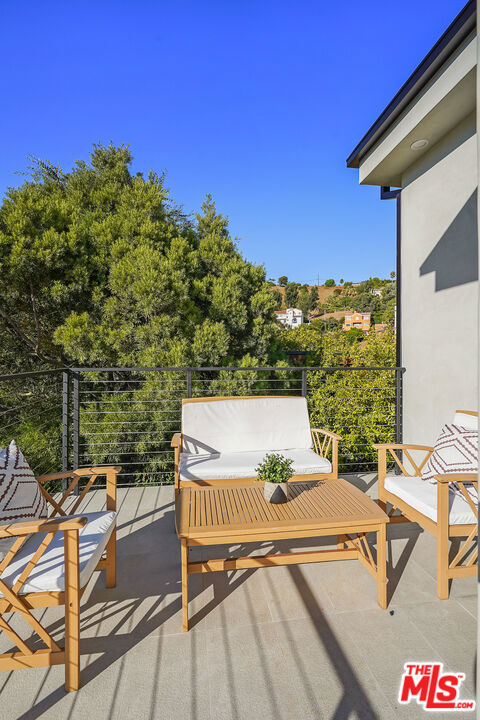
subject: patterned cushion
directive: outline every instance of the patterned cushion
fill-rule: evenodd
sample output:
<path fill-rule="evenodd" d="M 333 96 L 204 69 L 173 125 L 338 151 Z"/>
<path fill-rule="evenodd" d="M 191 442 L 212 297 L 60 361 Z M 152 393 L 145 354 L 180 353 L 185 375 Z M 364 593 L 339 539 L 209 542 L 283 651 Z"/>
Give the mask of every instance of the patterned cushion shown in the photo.
<path fill-rule="evenodd" d="M 32 471 L 16 443 L 13 439 L 9 446 L 0 452 L 0 524 L 4 524 L 34 518 L 44 518 L 48 516 L 47 504 L 39 485 Z"/>
<path fill-rule="evenodd" d="M 478 430 L 466 428 L 451 424 L 446 424 L 442 429 L 441 433 L 434 446 L 434 450 L 423 470 L 422 479 L 435 483 L 435 474 L 474 473 L 478 471 Z"/>

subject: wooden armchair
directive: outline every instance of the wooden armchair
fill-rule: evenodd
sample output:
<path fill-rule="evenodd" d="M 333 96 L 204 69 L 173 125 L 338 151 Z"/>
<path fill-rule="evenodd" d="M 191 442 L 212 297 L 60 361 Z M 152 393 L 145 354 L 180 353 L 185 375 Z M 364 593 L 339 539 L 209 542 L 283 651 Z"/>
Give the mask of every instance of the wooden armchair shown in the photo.
<path fill-rule="evenodd" d="M 435 536 L 437 543 L 437 594 L 440 599 L 449 599 L 449 581 L 454 578 L 477 575 L 478 550 L 476 543 L 478 532 L 478 510 L 467 489 L 470 484 L 478 491 L 478 474 L 449 474 L 436 476 L 437 485 L 421 479 L 422 471 L 433 451 L 431 446 L 392 443 L 373 445 L 378 451 L 378 501 L 383 510 L 387 512 L 387 502 L 392 506 L 388 513 L 391 523 L 406 522 L 415 522 Z M 450 541 L 456 538 L 465 538 L 464 542 L 459 544 L 458 552 L 450 559 Z M 387 462 L 391 457 L 400 470 L 401 475 L 387 474 Z M 449 489 L 450 483 L 455 483 L 466 502 L 457 494 L 450 493 Z M 413 455 L 422 454 L 421 460 L 415 460 Z M 404 465 L 411 467 L 409 473 Z M 397 509 L 401 514 L 394 514 Z"/>
<path fill-rule="evenodd" d="M 32 520 L 0 525 L 0 538 L 16 538 L 0 564 L 0 628 L 19 650 L 0 655 L 0 670 L 7 670 L 65 664 L 65 687 L 68 692 L 79 688 L 79 638 L 80 600 L 94 570 L 105 569 L 107 587 L 114 587 L 116 583 L 116 483 L 120 467 L 106 466 L 81 469 L 37 477 L 42 493 L 53 510 L 48 519 Z M 32 614 L 31 609 L 65 604 L 65 648 L 60 647 L 49 633 Z M 81 502 L 97 478 L 106 475 L 106 512 L 77 514 Z M 47 647 L 32 650 L 5 618 L 5 614 L 17 612 L 30 626 Z M 58 503 L 44 487 L 47 481 L 73 478 Z M 89 477 L 88 481 L 78 497 L 70 495 L 82 477 Z M 72 502 L 67 512 L 64 507 L 69 496 Z"/>

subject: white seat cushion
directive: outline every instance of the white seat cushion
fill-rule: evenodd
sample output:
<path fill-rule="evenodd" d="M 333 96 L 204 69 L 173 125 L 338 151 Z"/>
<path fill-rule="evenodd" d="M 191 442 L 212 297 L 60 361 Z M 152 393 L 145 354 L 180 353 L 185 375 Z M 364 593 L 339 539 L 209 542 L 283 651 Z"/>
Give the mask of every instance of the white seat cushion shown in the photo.
<path fill-rule="evenodd" d="M 302 397 L 284 397 L 220 398 L 201 400 L 184 400 L 182 406 L 182 435 L 183 451 L 190 454 L 231 453 L 262 451 L 268 448 L 272 451 L 279 451 L 285 449 L 312 449 L 312 440 L 306 399 Z"/>
<path fill-rule="evenodd" d="M 385 489 L 437 523 L 437 485 L 423 480 L 419 477 L 412 477 L 396 475 L 387 475 L 385 479 Z M 478 522 L 475 515 L 464 497 L 455 492 L 449 491 L 449 524 L 470 524 Z"/>
<path fill-rule="evenodd" d="M 255 469 L 258 465 L 271 450 L 260 450 L 252 452 L 231 452 L 199 455 L 195 454 L 181 453 L 180 458 L 180 480 L 203 480 L 236 479 L 256 477 Z M 331 467 L 329 460 L 320 456 L 310 449 L 275 449 L 275 451 L 294 461 L 293 469 L 295 474 L 302 474 L 331 473 Z"/>
<path fill-rule="evenodd" d="M 85 513 L 76 517 L 87 517 L 88 522 L 79 532 L 80 587 L 85 587 L 101 558 L 116 523 L 116 513 L 112 511 L 105 512 Z M 20 592 L 22 594 L 33 592 L 56 591 L 63 591 L 65 587 L 64 548 L 64 532 L 57 532 L 46 550 L 29 575 Z M 38 533 L 30 536 L 16 554 L 3 573 L 1 578 L 9 587 L 13 586 L 45 537 L 45 533 Z"/>

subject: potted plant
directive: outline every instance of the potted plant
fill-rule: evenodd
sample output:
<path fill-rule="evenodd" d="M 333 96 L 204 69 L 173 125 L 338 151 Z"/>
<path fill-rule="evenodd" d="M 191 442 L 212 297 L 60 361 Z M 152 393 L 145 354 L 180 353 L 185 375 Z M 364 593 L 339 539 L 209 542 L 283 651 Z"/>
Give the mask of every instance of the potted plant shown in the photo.
<path fill-rule="evenodd" d="M 263 460 L 255 469 L 257 476 L 257 480 L 264 482 L 264 496 L 266 500 L 272 503 L 282 503 L 287 502 L 289 495 L 289 489 L 288 482 L 293 475 L 293 460 L 285 458 L 282 454 L 270 453 L 272 454 L 266 454 Z"/>

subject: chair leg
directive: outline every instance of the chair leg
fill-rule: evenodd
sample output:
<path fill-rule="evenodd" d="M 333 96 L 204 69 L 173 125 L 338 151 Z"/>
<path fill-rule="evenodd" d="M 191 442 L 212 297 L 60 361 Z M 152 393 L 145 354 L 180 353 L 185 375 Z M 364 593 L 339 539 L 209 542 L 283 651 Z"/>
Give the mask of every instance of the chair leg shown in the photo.
<path fill-rule="evenodd" d="M 182 628 L 183 632 L 187 632 L 189 628 L 188 625 L 188 562 L 189 550 L 186 538 L 181 538 L 181 571 L 182 573 L 181 578 L 182 600 Z"/>
<path fill-rule="evenodd" d="M 79 646 L 80 634 L 80 598 L 79 575 L 79 545 L 78 530 L 64 532 L 65 550 L 65 688 L 67 692 L 78 690 L 80 683 L 80 650 Z"/>
<path fill-rule="evenodd" d="M 440 599 L 448 599 L 449 595 L 449 580 L 448 576 L 449 560 L 449 485 L 438 483 L 437 488 L 437 594 Z"/>
<path fill-rule="evenodd" d="M 106 588 L 112 588 L 116 586 L 116 528 L 114 528 L 106 547 L 106 562 L 105 566 L 106 574 Z"/>
<path fill-rule="evenodd" d="M 446 543 L 444 537 L 437 537 L 437 594 L 440 599 L 448 599 L 449 595 L 448 561 L 448 536 L 446 539 Z"/>
<path fill-rule="evenodd" d="M 377 530 L 377 599 L 379 606 L 383 609 L 387 609 L 387 587 L 386 564 L 386 523 L 382 523 Z"/>

